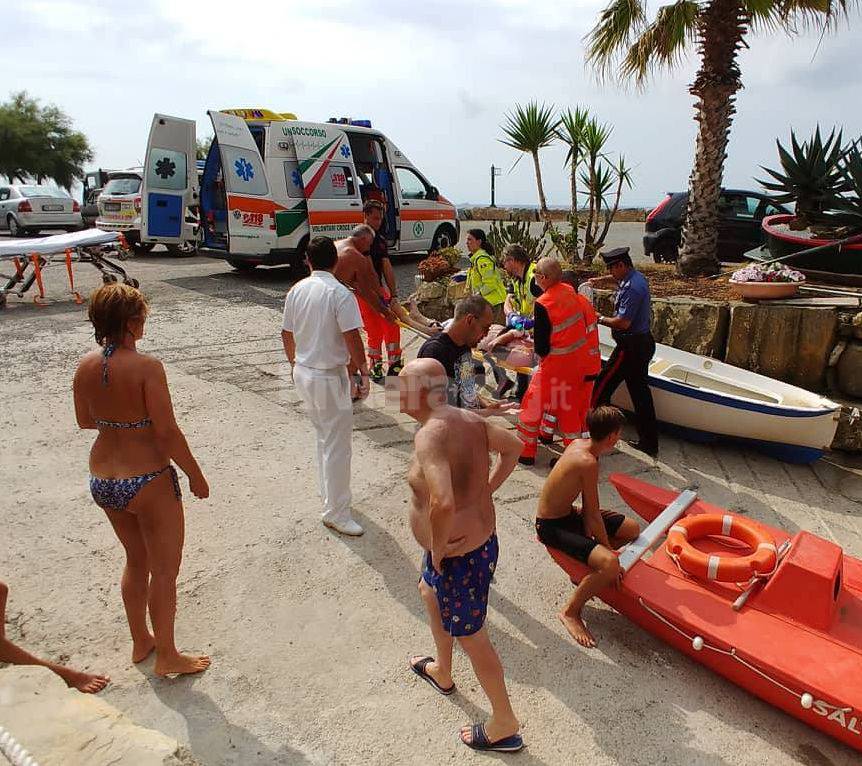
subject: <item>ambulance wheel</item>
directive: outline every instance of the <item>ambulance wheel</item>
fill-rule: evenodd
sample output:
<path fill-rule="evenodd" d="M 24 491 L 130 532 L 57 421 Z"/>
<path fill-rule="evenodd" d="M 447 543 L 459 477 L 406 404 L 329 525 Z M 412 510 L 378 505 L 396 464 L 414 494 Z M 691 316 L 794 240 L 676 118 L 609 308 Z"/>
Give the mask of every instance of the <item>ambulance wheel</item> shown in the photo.
<path fill-rule="evenodd" d="M 229 260 L 228 263 L 235 269 L 239 271 L 252 271 L 256 268 L 258 264 L 252 262 L 235 260 Z"/>
<path fill-rule="evenodd" d="M 187 241 L 180 244 L 172 244 L 166 245 L 167 250 L 169 255 L 176 257 L 190 256 L 196 254 L 197 246 L 195 242 Z"/>
<path fill-rule="evenodd" d="M 457 238 L 455 230 L 450 224 L 445 224 L 438 227 L 435 233 L 429 252 L 457 245 Z"/>

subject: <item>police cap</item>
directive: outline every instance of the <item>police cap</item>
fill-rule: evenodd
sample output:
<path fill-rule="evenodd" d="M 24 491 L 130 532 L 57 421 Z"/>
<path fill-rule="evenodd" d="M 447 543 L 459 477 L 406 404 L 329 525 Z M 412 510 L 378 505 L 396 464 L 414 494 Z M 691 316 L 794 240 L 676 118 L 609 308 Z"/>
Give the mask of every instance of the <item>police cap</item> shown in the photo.
<path fill-rule="evenodd" d="M 621 247 L 599 253 L 607 267 L 622 262 L 632 266 L 632 261 L 630 255 L 630 247 Z"/>

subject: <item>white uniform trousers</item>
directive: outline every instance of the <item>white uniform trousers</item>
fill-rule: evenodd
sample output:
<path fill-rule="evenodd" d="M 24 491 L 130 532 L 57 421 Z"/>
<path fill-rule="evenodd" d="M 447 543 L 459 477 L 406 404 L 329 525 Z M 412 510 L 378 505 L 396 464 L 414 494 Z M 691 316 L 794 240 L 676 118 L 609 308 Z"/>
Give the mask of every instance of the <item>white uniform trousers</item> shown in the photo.
<path fill-rule="evenodd" d="M 345 367 L 326 370 L 307 368 L 297 363 L 294 368 L 294 383 L 316 432 L 316 452 L 320 494 L 324 507 L 323 520 L 335 522 L 344 522 L 352 519 L 350 507 L 351 503 L 350 476 L 351 467 L 353 412 L 349 378 Z"/>

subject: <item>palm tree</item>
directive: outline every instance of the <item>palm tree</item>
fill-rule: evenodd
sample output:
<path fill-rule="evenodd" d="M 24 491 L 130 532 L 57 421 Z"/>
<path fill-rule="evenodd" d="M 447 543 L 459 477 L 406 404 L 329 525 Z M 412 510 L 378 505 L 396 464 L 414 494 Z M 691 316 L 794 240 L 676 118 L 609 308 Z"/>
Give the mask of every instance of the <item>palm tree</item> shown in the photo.
<path fill-rule="evenodd" d="M 557 135 L 556 130 L 558 123 L 553 117 L 555 109 L 553 105 L 548 106 L 531 101 L 526 106 L 516 105 L 514 112 L 506 114 L 506 123 L 500 127 L 506 136 L 501 142 L 519 151 L 531 154 L 534 162 L 540 209 L 540 214 L 546 220 L 550 219 L 543 187 L 541 171 L 538 154 L 539 150 L 552 144 Z"/>
<path fill-rule="evenodd" d="M 560 115 L 558 126 L 555 132 L 557 137 L 569 147 L 565 161 L 569 166 L 570 172 L 570 184 L 572 205 L 571 216 L 576 225 L 578 212 L 577 193 L 577 173 L 580 165 L 584 158 L 583 134 L 590 114 L 586 108 L 576 107 L 574 111 L 568 109 Z"/>
<path fill-rule="evenodd" d="M 698 131 L 693 168 L 689 181 L 689 197 L 679 269 L 686 276 L 718 273 L 717 243 L 718 203 L 728 138 L 735 109 L 736 92 L 743 86 L 737 59 L 739 50 L 747 46 L 746 38 L 752 30 L 777 31 L 793 34 L 802 26 L 817 24 L 830 29 L 857 0 L 681 0 L 659 8 L 653 21 L 647 21 L 645 0 L 611 0 L 588 37 L 587 60 L 607 76 L 617 62 L 619 77 L 643 85 L 653 69 L 674 68 L 693 47 L 700 57 L 700 67 L 689 90 L 694 97 Z"/>

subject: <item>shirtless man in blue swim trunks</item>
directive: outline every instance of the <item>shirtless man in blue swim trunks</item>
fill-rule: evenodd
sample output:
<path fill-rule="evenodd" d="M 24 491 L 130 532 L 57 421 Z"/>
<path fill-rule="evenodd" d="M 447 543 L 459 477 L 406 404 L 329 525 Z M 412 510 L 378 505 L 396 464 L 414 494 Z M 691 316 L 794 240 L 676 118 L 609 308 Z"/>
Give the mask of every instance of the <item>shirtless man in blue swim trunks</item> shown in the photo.
<path fill-rule="evenodd" d="M 492 712 L 488 721 L 461 728 L 461 741 L 471 749 L 515 752 L 524 746 L 506 688 L 502 666 L 484 625 L 489 591 L 498 555 L 494 504 L 491 497 L 515 468 L 522 446 L 517 436 L 474 413 L 449 406 L 446 398 L 448 381 L 444 367 L 436 359 L 416 359 L 405 366 L 398 379 L 401 411 L 413 417 L 420 425 L 415 437 L 415 451 L 408 478 L 413 493 L 410 526 L 424 552 L 419 590 L 427 610 L 438 657 L 413 656 L 408 660 L 412 670 L 445 696 L 455 691 L 452 675 L 452 648 L 456 638 L 470 659 L 476 675 L 490 701 Z M 489 468 L 489 456 L 494 451 L 500 458 Z"/>

